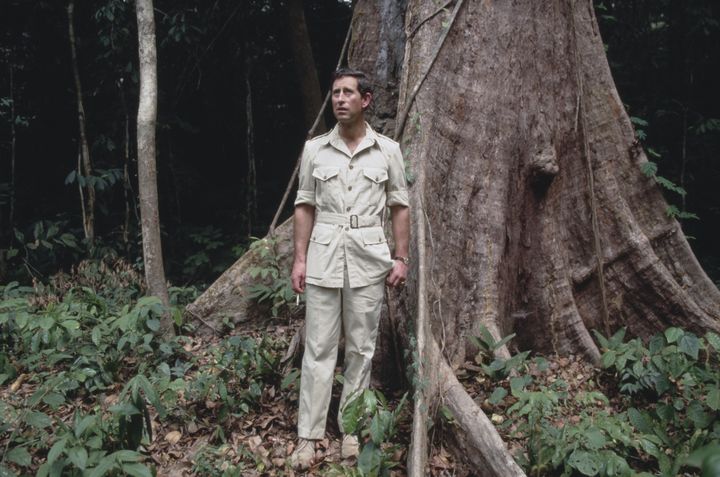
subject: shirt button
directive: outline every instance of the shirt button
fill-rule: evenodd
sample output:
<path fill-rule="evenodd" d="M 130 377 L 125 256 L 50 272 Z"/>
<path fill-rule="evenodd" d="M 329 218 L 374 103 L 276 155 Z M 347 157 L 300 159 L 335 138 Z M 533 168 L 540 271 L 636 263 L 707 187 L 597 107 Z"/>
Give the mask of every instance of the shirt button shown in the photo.
<path fill-rule="evenodd" d="M 348 231 L 350 229 L 348 228 L 350 227 L 346 226 L 344 227 L 345 231 Z"/>
<path fill-rule="evenodd" d="M 348 189 L 348 191 L 351 191 L 352 190 L 352 186 L 349 186 Z"/>
<path fill-rule="evenodd" d="M 346 211 L 350 212 L 348 211 L 351 211 L 351 207 L 347 207 L 346 210 Z"/>
<path fill-rule="evenodd" d="M 353 165 L 349 165 L 349 169 L 353 170 L 352 169 L 355 167 Z"/>

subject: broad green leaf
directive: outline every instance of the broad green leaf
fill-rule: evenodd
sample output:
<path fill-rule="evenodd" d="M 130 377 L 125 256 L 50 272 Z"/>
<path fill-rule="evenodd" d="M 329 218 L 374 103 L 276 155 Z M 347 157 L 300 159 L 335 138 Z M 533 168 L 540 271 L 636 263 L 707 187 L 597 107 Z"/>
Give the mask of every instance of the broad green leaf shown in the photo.
<path fill-rule="evenodd" d="M 667 341 L 669 343 L 673 343 L 680 339 L 683 336 L 684 332 L 683 330 L 675 327 L 671 327 L 666 329 L 664 333 Z"/>
<path fill-rule="evenodd" d="M 637 410 L 636 408 L 629 408 L 628 411 L 628 416 L 630 421 L 635 427 L 639 431 L 643 433 L 650 434 L 653 432 L 652 420 L 646 412 Z"/>
<path fill-rule="evenodd" d="M 647 454 L 657 458 L 659 458 L 661 454 L 661 451 L 655 443 L 644 437 L 639 440 L 640 446 Z"/>
<path fill-rule="evenodd" d="M 74 427 L 74 433 L 77 438 L 81 437 L 90 426 L 94 425 L 98 417 L 94 415 L 86 415 L 77 422 Z"/>
<path fill-rule="evenodd" d="M 148 328 L 152 331 L 157 332 L 160 328 L 160 321 L 159 319 L 151 318 L 146 321 L 146 324 Z"/>
<path fill-rule="evenodd" d="M 32 462 L 32 458 L 26 447 L 16 447 L 10 450 L 9 450 L 5 457 L 9 461 L 18 465 L 22 467 L 29 467 Z"/>
<path fill-rule="evenodd" d="M 113 456 L 109 455 L 104 457 L 95 468 L 91 469 L 88 477 L 103 477 L 112 469 L 116 466 L 116 462 Z"/>
<path fill-rule="evenodd" d="M 49 405 L 51 408 L 56 409 L 61 405 L 65 403 L 65 398 L 62 394 L 55 392 L 48 392 L 42 399 L 42 401 Z"/>
<path fill-rule="evenodd" d="M 102 333 L 102 332 L 99 326 L 95 326 L 92 330 L 91 335 L 91 339 L 93 343 L 96 347 L 99 347 L 101 343 Z"/>
<path fill-rule="evenodd" d="M 124 463 L 121 467 L 121 471 L 133 477 L 153 477 L 153 473 L 148 467 L 143 464 L 139 463 Z"/>
<path fill-rule="evenodd" d="M 576 469 L 585 476 L 596 476 L 601 468 L 594 455 L 584 451 L 575 450 L 568 459 L 568 465 Z"/>
<path fill-rule="evenodd" d="M 37 324 L 41 329 L 46 330 L 46 331 L 50 329 L 55 325 L 55 321 L 52 316 L 48 316 L 46 315 L 38 318 L 37 323 Z"/>
<path fill-rule="evenodd" d="M 378 471 L 382 461 L 382 450 L 376 446 L 375 446 L 373 442 L 368 442 L 362 449 L 357 461 L 358 468 L 365 475 L 378 475 Z"/>
<path fill-rule="evenodd" d="M 712 418 L 703 408 L 702 404 L 697 401 L 693 401 L 688 405 L 687 414 L 688 418 L 692 421 L 696 428 L 700 429 L 704 429 L 712 422 Z"/>
<path fill-rule="evenodd" d="M 66 320 L 59 323 L 68 330 L 76 330 L 80 328 L 80 324 L 78 321 L 74 320 Z"/>
<path fill-rule="evenodd" d="M 681 351 L 696 360 L 697 360 L 700 346 L 700 341 L 694 334 L 690 333 L 686 333 L 678 340 L 678 346 Z"/>
<path fill-rule="evenodd" d="M 34 412 L 27 412 L 29 413 L 25 416 L 25 420 L 27 424 L 35 428 L 40 429 L 51 426 L 53 422 L 51 418 L 44 413 L 40 412 Z"/>
<path fill-rule="evenodd" d="M 704 337 L 705 337 L 706 341 L 714 348 L 716 352 L 720 352 L 720 335 L 717 334 L 713 332 L 707 332 Z"/>
<path fill-rule="evenodd" d="M 69 460 L 79 469 L 84 470 L 87 464 L 88 454 L 84 447 L 74 447 L 66 450 L 66 454 Z"/>
<path fill-rule="evenodd" d="M 707 398 L 707 402 L 706 400 L 708 406 L 711 410 L 716 411 L 720 410 L 720 389 L 714 386 L 708 393 Z"/>
<path fill-rule="evenodd" d="M 607 369 L 608 368 L 612 367 L 615 363 L 616 357 L 616 352 L 613 350 L 609 350 L 602 355 L 601 362 L 602 366 Z"/>
<path fill-rule="evenodd" d="M 603 432 L 596 428 L 591 428 L 585 432 L 584 436 L 587 443 L 587 447 L 591 450 L 599 450 L 605 445 L 607 441 Z"/>
<path fill-rule="evenodd" d="M 494 405 L 496 405 L 500 403 L 506 397 L 508 393 L 507 390 L 502 387 L 496 387 L 493 392 L 489 398 L 489 402 Z"/>
<path fill-rule="evenodd" d="M 53 445 L 48 453 L 47 460 L 47 464 L 51 464 L 57 460 L 57 459 L 63 452 L 67 442 L 67 438 L 62 438 L 53 444 Z"/>
<path fill-rule="evenodd" d="M 380 413 L 374 415 L 371 421 L 370 426 L 370 435 L 372 442 L 380 446 L 385 439 L 385 426 L 384 419 L 382 418 Z"/>

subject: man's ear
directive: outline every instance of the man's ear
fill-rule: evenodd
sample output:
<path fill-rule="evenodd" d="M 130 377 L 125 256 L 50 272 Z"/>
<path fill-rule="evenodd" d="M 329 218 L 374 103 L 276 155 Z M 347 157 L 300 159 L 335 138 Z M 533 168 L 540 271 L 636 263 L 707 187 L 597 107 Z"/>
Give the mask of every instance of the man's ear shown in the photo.
<path fill-rule="evenodd" d="M 373 98 L 372 93 L 368 92 L 362 96 L 362 100 L 361 105 L 363 110 L 367 109 L 371 103 Z"/>

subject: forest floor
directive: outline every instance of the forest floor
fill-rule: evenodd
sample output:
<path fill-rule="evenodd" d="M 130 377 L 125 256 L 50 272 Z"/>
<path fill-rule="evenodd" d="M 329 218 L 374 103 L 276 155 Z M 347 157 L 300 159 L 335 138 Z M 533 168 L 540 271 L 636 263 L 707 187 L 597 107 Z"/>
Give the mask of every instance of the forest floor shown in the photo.
<path fill-rule="evenodd" d="M 340 436 L 335 418 L 340 386 L 334 386 L 332 407 L 329 414 L 327 437 L 318 443 L 314 465 L 306 472 L 294 472 L 289 465 L 289 457 L 296 444 L 297 382 L 284 389 L 276 382 L 265 384 L 257 402 L 244 413 L 221 415 L 222 404 L 219 398 L 205 400 L 202 404 L 186 403 L 195 408 L 195 417 L 184 422 L 179 417 L 160 420 L 156 412 L 151 409 L 153 440 L 143 450 L 160 476 L 223 475 L 259 476 L 342 475 L 355 464 L 355 459 L 342 460 L 340 456 Z M 523 452 L 527 439 L 515 435 L 516 429 L 506 411 L 515 401 L 510 398 L 494 406 L 487 399 L 497 387 L 509 387 L 510 378 L 490 380 L 475 363 L 467 362 L 458 373 L 470 393 L 496 425 L 512 452 Z M 548 359 L 542 371 L 533 363 L 528 370 L 538 386 L 550 386 L 560 380 L 564 381 L 572 395 L 597 389 L 599 370 L 576 357 L 555 357 Z M 445 419 L 432 431 L 430 466 L 431 476 L 461 476 L 470 474 L 462 465 L 458 465 L 444 443 L 444 437 L 453 420 Z M 392 443 L 396 448 L 390 459 L 395 467 L 390 472 L 391 476 L 405 476 L 405 458 L 411 430 L 411 417 L 407 409 L 400 416 L 396 437 Z M 237 330 L 245 338 L 250 337 L 258 341 L 269 339 L 280 342 L 293 335 L 299 323 L 282 324 L 272 321 L 263 325 Z M 220 338 L 207 340 L 186 337 L 184 350 L 195 357 L 197 369 L 217 358 L 214 352 L 221 344 Z M 11 384 L 0 389 L 0 400 L 10 403 L 18 403 L 26 400 L 37 391 L 37 385 L 22 375 Z M 52 411 L 54 417 L 70 424 L 76 411 L 90 411 L 97 403 L 81 396 Z M 100 400 L 103 412 L 108 416 L 110 407 L 116 404 L 124 383 L 116 383 L 104 391 Z M 578 421 L 577 409 L 570 407 L 563 418 L 569 422 Z M 389 408 L 397 405 L 400 395 L 388 396 Z M 185 378 L 189 382 L 199 377 L 190 372 Z M 0 441 L 0 447 L 8 443 Z"/>
<path fill-rule="evenodd" d="M 68 282 L 60 280 L 47 287 L 1 286 L 0 313 L 0 476 L 51 475 L 105 474 L 99 471 L 103 466 L 135 476 L 152 477 L 152 467 L 161 476 L 360 476 L 357 462 L 340 458 L 340 435 L 336 421 L 340 384 L 335 385 L 327 426 L 327 437 L 318 443 L 314 463 L 307 472 L 294 472 L 288 463 L 296 442 L 299 373 L 297 356 L 284 361 L 290 342 L 303 321 L 298 318 L 278 318 L 246 322 L 208 340 L 192 334 L 166 342 L 158 334 L 162 304 L 151 298 L 127 299 L 140 294 L 129 285 L 139 279 L 122 266 L 111 274 L 102 268 L 84 270 Z M 492 350 L 499 346 L 489 334 L 474 338 L 480 352 L 456 370 L 457 376 L 494 425 L 510 450 L 529 475 L 656 475 L 658 467 L 664 475 L 684 475 L 710 452 L 720 455 L 720 369 L 717 365 L 720 337 L 710 333 L 702 338 L 671 327 L 645 344 L 637 340 L 626 341 L 622 329 L 609 339 L 597 336 L 602 348 L 604 369 L 594 367 L 578 356 L 539 356 L 515 350 L 509 360 L 494 359 Z M 452 452 L 455 424 L 451 413 L 440 405 L 430 431 L 429 475 L 434 477 L 478 475 Z M 411 429 L 411 405 L 407 403 L 392 415 L 392 429 L 371 456 L 394 477 L 403 476 Z M 392 392 L 378 409 L 395 410 L 402 401 L 401 392 Z M 379 434 L 368 416 L 357 420 L 364 436 Z M 42 474 L 54 465 L 56 473 Z"/>

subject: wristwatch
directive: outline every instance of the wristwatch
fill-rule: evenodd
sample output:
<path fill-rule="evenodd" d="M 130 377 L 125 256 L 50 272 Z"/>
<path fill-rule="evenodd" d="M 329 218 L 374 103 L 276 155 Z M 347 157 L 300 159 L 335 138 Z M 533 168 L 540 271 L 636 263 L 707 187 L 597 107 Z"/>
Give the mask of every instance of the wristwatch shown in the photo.
<path fill-rule="evenodd" d="M 409 257 L 396 256 L 392 258 L 394 259 L 392 260 L 398 260 L 404 263 L 406 266 L 409 265 L 410 261 Z"/>

